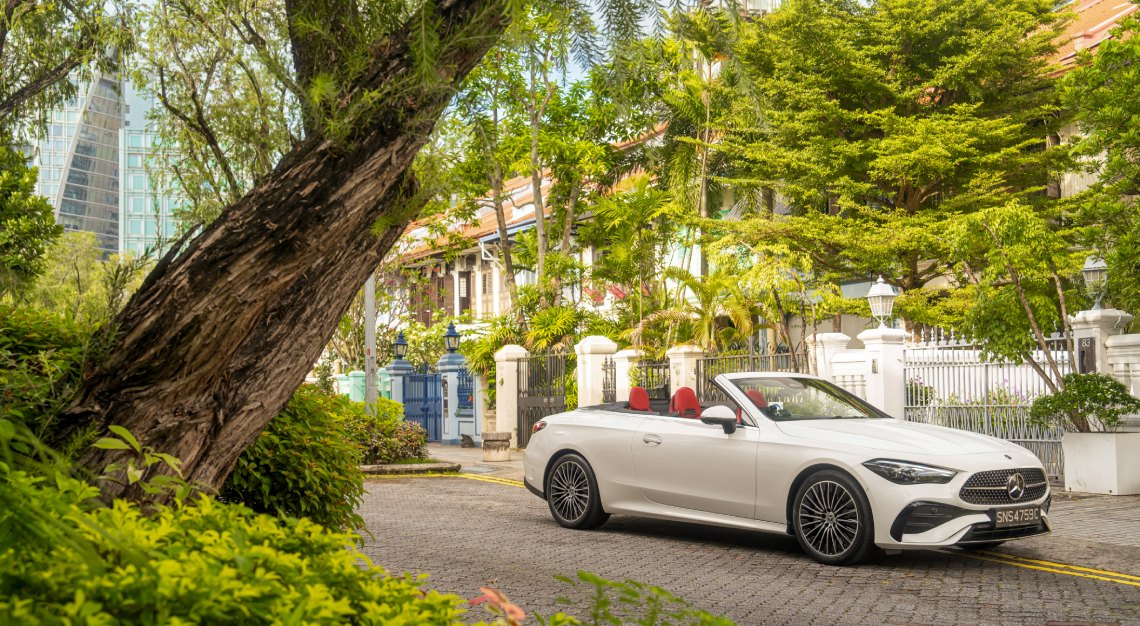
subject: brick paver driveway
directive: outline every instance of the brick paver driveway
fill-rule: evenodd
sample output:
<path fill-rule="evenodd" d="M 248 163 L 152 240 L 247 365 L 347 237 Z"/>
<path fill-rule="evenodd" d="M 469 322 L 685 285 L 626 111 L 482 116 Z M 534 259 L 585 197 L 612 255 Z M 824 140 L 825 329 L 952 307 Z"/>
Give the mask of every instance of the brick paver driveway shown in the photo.
<path fill-rule="evenodd" d="M 489 584 L 501 589 L 530 612 L 549 614 L 560 609 L 583 616 L 589 604 L 585 592 L 556 579 L 583 569 L 616 580 L 632 579 L 663 587 L 696 606 L 746 624 L 1017 624 L 1076 623 L 1140 624 L 1140 547 L 1109 545 L 1061 535 L 1001 547 L 1004 552 L 1023 555 L 1020 561 L 997 557 L 988 560 L 941 552 L 904 553 L 875 564 L 842 569 L 819 565 L 800 552 L 794 538 L 617 516 L 599 530 L 586 532 L 561 529 L 550 518 L 545 503 L 518 486 L 470 479 L 438 477 L 372 480 L 361 512 L 373 536 L 364 551 L 392 572 L 430 572 L 428 586 L 468 597 L 477 596 L 479 586 Z M 1088 569 L 1067 569 L 1045 564 L 1041 560 L 1082 566 Z M 1101 574 L 1107 568 L 1136 578 Z"/>

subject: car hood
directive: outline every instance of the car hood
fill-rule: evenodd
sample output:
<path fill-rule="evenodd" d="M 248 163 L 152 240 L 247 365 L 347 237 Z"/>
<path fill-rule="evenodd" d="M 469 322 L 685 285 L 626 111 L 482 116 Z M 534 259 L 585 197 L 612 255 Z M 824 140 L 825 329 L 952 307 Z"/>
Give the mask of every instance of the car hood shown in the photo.
<path fill-rule="evenodd" d="M 989 436 L 966 431 L 892 419 L 832 419 L 828 420 L 807 420 L 778 422 L 776 427 L 789 436 L 810 441 L 818 445 L 848 449 L 857 447 L 870 450 L 928 455 L 953 455 L 1007 452 L 1012 449 L 1021 450 L 1015 444 Z"/>

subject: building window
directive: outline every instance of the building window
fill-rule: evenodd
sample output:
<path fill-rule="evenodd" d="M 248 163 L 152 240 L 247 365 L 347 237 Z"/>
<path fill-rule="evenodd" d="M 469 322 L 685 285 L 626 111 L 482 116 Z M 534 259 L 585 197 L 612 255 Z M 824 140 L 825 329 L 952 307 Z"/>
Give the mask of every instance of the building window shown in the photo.
<path fill-rule="evenodd" d="M 484 271 L 481 275 L 481 293 L 485 295 L 490 293 L 490 274 Z"/>
<path fill-rule="evenodd" d="M 139 134 L 129 134 L 129 147 L 136 147 L 140 148 L 143 147 L 143 137 Z"/>
<path fill-rule="evenodd" d="M 128 167 L 136 168 L 142 166 L 142 156 L 139 154 L 130 154 L 127 158 L 127 163 Z"/>
<path fill-rule="evenodd" d="M 460 273 L 459 276 L 459 298 L 468 298 L 468 274 Z"/>
<path fill-rule="evenodd" d="M 135 219 L 131 219 L 129 222 L 129 234 L 136 236 L 141 236 L 143 232 L 143 224 L 142 220 Z"/>

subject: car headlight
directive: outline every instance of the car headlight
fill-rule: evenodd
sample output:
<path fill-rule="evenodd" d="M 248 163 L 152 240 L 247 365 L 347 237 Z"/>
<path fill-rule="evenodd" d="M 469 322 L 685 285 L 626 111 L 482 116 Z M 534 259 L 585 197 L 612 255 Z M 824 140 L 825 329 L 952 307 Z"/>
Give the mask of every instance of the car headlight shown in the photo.
<path fill-rule="evenodd" d="M 890 481 L 898 484 L 947 483 L 958 473 L 954 470 L 904 461 L 883 459 L 875 459 L 863 463 L 864 467 Z"/>

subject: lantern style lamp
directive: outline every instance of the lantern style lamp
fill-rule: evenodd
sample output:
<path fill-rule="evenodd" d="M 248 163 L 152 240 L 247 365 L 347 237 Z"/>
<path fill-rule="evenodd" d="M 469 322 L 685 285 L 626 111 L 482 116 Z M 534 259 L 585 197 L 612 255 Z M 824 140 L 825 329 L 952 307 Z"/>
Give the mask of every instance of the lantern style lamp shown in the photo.
<path fill-rule="evenodd" d="M 881 275 L 878 280 L 873 284 L 867 296 L 873 318 L 874 317 L 879 320 L 880 324 L 879 328 L 886 328 L 885 321 L 891 317 L 894 301 L 897 295 L 893 287 L 886 283 Z"/>
<path fill-rule="evenodd" d="M 1101 310 L 1105 284 L 1107 280 L 1107 263 L 1101 258 L 1089 255 L 1086 259 L 1081 271 L 1088 295 L 1094 299 L 1094 303 L 1093 310 Z"/>
<path fill-rule="evenodd" d="M 448 353 L 453 354 L 457 351 L 460 341 L 460 335 L 455 328 L 453 323 L 449 323 L 447 330 L 443 337 L 444 339 L 445 347 Z"/>
<path fill-rule="evenodd" d="M 396 340 L 393 345 L 394 349 L 394 355 L 397 360 L 403 360 L 406 356 L 408 348 L 408 344 L 402 331 L 400 331 Z"/>

